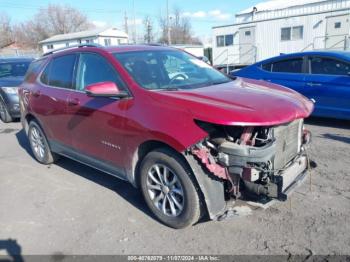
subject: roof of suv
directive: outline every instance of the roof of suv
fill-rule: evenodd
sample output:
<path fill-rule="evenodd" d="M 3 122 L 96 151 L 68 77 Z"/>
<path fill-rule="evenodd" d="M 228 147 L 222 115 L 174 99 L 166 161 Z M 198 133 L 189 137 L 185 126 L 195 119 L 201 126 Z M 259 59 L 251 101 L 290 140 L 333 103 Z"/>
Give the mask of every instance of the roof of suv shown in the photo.
<path fill-rule="evenodd" d="M 69 51 L 73 52 L 82 48 L 93 48 L 102 49 L 108 52 L 112 53 L 121 52 L 125 52 L 155 50 L 174 50 L 174 48 L 166 46 L 153 44 L 155 45 L 129 45 L 109 46 L 108 47 L 92 44 L 85 44 L 87 45 L 82 44 L 82 45 L 68 47 L 60 49 L 53 50 L 43 54 L 43 56 L 46 56 L 60 52 Z"/>
<path fill-rule="evenodd" d="M 134 51 L 153 50 L 173 50 L 174 48 L 166 46 L 158 45 L 122 45 L 118 46 L 114 46 L 106 47 L 104 48 L 109 52 L 125 52 Z"/>

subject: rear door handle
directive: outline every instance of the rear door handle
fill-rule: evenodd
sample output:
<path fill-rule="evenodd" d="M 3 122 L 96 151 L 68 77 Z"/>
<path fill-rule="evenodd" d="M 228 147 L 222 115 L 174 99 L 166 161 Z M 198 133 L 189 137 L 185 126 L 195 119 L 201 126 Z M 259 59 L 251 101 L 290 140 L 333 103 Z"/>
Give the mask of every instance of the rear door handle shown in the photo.
<path fill-rule="evenodd" d="M 68 99 L 68 105 L 71 106 L 76 106 L 80 104 L 80 101 L 76 98 L 70 98 L 72 99 Z"/>
<path fill-rule="evenodd" d="M 308 84 L 307 82 L 307 85 L 312 87 L 313 86 L 322 86 L 322 84 L 309 82 Z"/>
<path fill-rule="evenodd" d="M 38 90 L 34 91 L 32 91 L 32 95 L 35 97 L 39 97 L 41 94 L 42 93 Z"/>

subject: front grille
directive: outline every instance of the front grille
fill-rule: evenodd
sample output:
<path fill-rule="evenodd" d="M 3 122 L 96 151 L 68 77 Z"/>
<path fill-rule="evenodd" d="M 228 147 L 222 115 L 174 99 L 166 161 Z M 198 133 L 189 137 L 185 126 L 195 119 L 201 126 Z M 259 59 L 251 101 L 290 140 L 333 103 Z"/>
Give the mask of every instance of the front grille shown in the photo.
<path fill-rule="evenodd" d="M 296 120 L 287 124 L 281 125 L 273 128 L 273 134 L 276 141 L 276 152 L 274 160 L 274 169 L 280 169 L 284 167 L 300 152 L 301 140 L 301 136 L 303 120 Z"/>

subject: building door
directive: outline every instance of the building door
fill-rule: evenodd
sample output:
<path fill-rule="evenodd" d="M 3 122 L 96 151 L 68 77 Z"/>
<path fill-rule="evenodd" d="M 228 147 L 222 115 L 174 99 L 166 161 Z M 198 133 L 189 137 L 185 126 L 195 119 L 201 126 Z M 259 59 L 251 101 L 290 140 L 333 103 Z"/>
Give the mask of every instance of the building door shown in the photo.
<path fill-rule="evenodd" d="M 239 50 L 240 64 L 251 64 L 256 62 L 256 56 L 255 35 L 255 27 L 245 27 L 239 29 Z"/>
<path fill-rule="evenodd" d="M 326 32 L 325 47 L 326 49 L 343 50 L 347 48 L 348 44 L 347 45 L 348 40 L 347 40 L 349 35 L 350 25 L 350 15 L 346 14 L 348 15 L 344 15 L 327 17 Z"/>

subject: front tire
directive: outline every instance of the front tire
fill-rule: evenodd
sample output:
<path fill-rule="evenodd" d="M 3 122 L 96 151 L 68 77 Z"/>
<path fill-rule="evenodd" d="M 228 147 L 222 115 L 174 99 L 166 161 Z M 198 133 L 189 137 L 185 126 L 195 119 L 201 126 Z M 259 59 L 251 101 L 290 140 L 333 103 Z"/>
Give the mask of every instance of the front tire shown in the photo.
<path fill-rule="evenodd" d="M 158 149 L 147 154 L 141 164 L 140 171 L 140 184 L 142 193 L 148 206 L 156 217 L 163 223 L 173 228 L 180 229 L 194 224 L 199 220 L 201 213 L 201 206 L 199 194 L 191 170 L 187 164 L 177 153 L 167 149 Z"/>
<path fill-rule="evenodd" d="M 28 133 L 28 137 L 32 151 L 36 160 L 42 164 L 48 165 L 53 163 L 58 159 L 58 155 L 52 152 L 50 148 L 46 137 L 42 129 L 35 121 L 31 121 L 29 125 Z"/>

